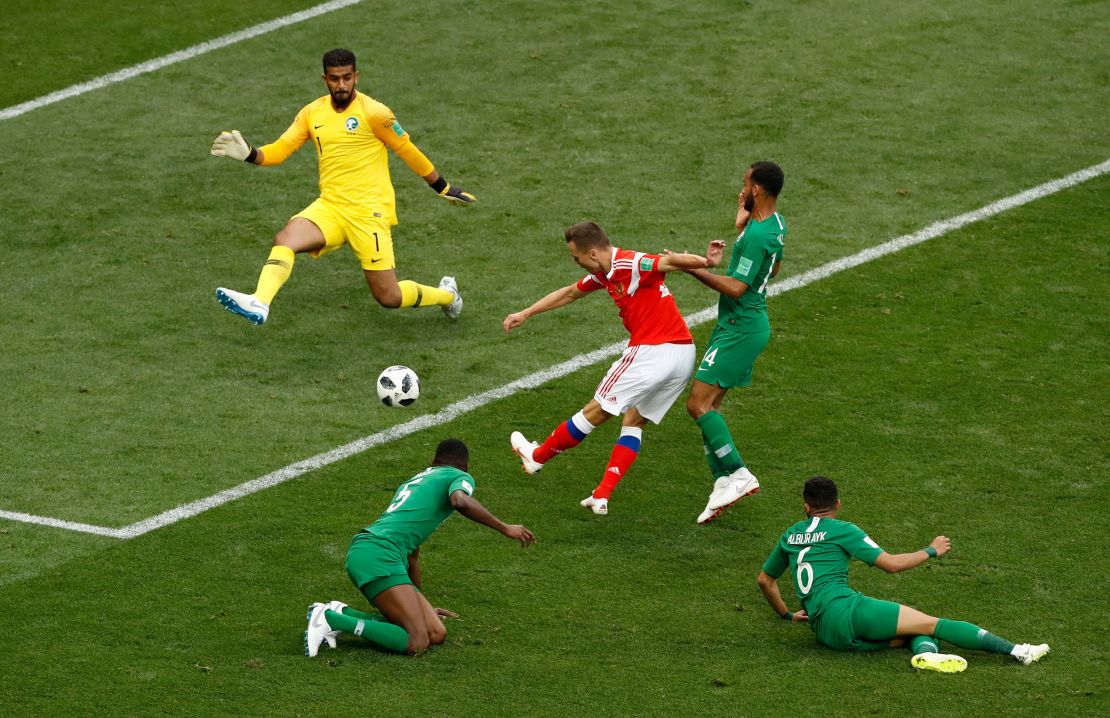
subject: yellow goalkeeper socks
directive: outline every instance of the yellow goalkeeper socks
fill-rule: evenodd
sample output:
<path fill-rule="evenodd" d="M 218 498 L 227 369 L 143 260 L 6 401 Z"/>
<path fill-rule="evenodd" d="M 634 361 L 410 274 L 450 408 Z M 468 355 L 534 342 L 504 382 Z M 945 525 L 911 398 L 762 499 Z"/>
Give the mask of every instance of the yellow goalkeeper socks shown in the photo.
<path fill-rule="evenodd" d="M 412 307 L 445 306 L 450 305 L 454 299 L 454 294 L 446 290 L 419 284 L 410 280 L 402 280 L 398 282 L 402 297 L 400 308 Z"/>
<path fill-rule="evenodd" d="M 282 246 L 274 246 L 271 251 L 269 257 L 262 268 L 254 295 L 263 303 L 269 305 L 277 293 L 290 276 L 292 271 L 295 259 L 295 254 L 290 248 Z"/>

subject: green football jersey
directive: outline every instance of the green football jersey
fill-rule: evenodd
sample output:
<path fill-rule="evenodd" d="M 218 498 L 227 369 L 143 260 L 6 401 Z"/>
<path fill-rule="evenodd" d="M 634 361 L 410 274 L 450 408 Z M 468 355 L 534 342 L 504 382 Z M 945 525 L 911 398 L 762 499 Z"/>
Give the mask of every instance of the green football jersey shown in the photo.
<path fill-rule="evenodd" d="M 787 529 L 763 566 L 763 571 L 776 579 L 789 567 L 799 601 L 811 617 L 818 616 L 832 600 L 857 594 L 848 585 L 848 569 L 850 558 L 854 557 L 871 566 L 883 551 L 864 531 L 852 523 L 832 518 L 812 517 L 799 522 Z"/>
<path fill-rule="evenodd" d="M 400 547 L 406 556 L 420 546 L 454 511 L 450 501 L 450 494 L 461 489 L 471 496 L 475 489 L 475 482 L 471 475 L 454 467 L 442 466 L 433 466 L 419 473 L 401 485 L 383 514 L 371 525 L 364 530 L 380 538 L 386 539 Z"/>
<path fill-rule="evenodd" d="M 740 297 L 735 299 L 724 294 L 720 295 L 718 311 L 718 325 L 728 330 L 742 332 L 756 332 L 770 330 L 766 309 L 766 292 L 773 266 L 782 259 L 786 227 L 785 220 L 776 212 L 763 221 L 750 220 L 732 247 L 727 275 L 746 283 L 749 287 Z"/>

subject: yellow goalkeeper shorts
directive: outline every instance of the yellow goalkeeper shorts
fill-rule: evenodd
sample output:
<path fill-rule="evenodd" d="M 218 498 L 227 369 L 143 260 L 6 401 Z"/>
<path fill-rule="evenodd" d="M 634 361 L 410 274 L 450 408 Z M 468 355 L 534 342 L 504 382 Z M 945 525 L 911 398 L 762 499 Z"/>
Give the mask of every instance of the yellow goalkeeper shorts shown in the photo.
<path fill-rule="evenodd" d="M 317 258 L 348 243 L 363 269 L 373 271 L 394 269 L 395 265 L 390 222 L 383 217 L 383 213 L 369 209 L 353 211 L 349 208 L 342 208 L 322 198 L 317 199 L 294 217 L 302 217 L 314 223 L 322 231 L 326 246 L 309 254 Z"/>

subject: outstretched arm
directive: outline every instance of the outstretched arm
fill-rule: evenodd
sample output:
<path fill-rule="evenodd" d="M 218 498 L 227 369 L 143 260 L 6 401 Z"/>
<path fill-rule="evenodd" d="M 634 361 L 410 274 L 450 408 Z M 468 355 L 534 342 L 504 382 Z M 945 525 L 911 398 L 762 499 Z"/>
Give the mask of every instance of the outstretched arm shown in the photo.
<path fill-rule="evenodd" d="M 935 538 L 929 546 L 934 552 L 929 552 L 928 548 L 913 552 L 900 554 L 890 554 L 886 552 L 881 553 L 875 561 L 874 565 L 889 573 L 896 573 L 913 568 L 925 562 L 930 558 L 945 554 L 950 550 L 951 544 L 949 538 L 942 535 Z"/>
<path fill-rule="evenodd" d="M 665 273 L 676 271 L 687 271 L 695 269 L 703 269 L 710 266 L 709 260 L 705 257 L 698 255 L 686 253 L 675 253 L 667 252 L 661 256 L 657 266 L 657 271 Z"/>
<path fill-rule="evenodd" d="M 789 611 L 781 595 L 776 578 L 761 570 L 757 578 L 757 582 L 767 602 L 778 615 L 784 619 L 794 622 L 802 622 L 808 619 L 806 611 L 802 610 L 795 612 Z"/>
<path fill-rule="evenodd" d="M 497 530 L 508 538 L 519 541 L 524 548 L 535 542 L 535 538 L 531 531 L 522 525 L 508 525 L 494 515 L 479 502 L 471 497 L 464 490 L 459 489 L 451 493 L 450 498 L 452 507 L 461 514 L 471 520 Z"/>
<path fill-rule="evenodd" d="M 503 328 L 506 333 L 519 326 L 532 316 L 536 314 L 559 308 L 574 301 L 588 294 L 578 289 L 576 284 L 571 284 L 550 293 L 526 309 L 508 315 L 503 322 Z"/>

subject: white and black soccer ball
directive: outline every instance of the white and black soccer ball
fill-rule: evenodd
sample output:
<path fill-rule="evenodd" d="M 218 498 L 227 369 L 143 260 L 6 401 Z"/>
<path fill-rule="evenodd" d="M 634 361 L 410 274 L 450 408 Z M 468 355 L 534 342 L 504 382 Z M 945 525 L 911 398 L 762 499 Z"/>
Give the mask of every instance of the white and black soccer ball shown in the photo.
<path fill-rule="evenodd" d="M 413 370 L 405 366 L 397 365 L 386 368 L 381 373 L 377 380 L 377 393 L 384 405 L 395 408 L 407 407 L 413 404 L 419 397 L 419 379 Z"/>

